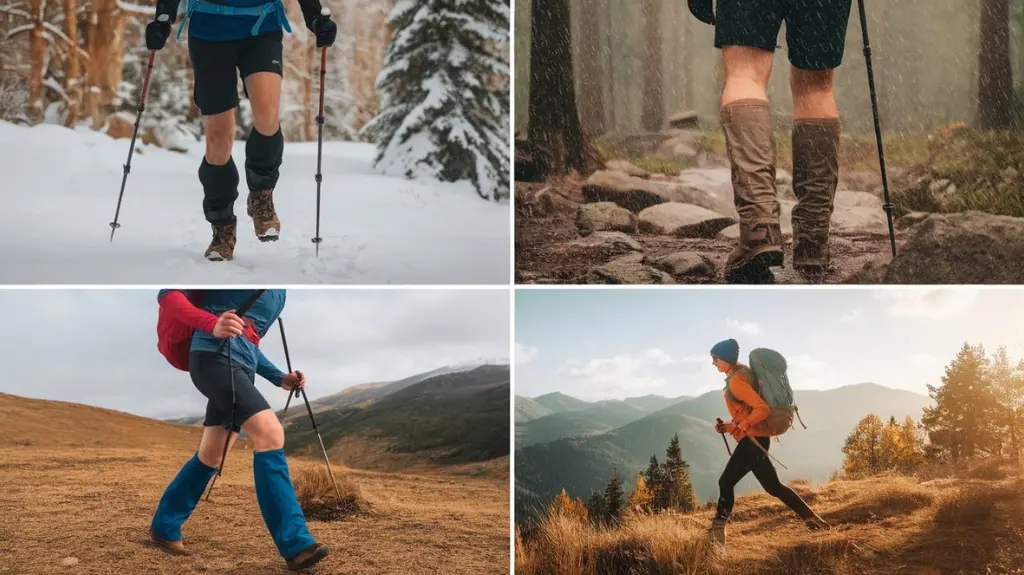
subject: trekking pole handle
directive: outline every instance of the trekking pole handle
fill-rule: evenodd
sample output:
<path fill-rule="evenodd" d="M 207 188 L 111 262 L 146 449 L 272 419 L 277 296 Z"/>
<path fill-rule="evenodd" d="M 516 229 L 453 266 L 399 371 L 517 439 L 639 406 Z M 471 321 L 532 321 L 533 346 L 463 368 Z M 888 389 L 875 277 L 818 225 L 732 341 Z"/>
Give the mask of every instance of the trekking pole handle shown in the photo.
<path fill-rule="evenodd" d="M 732 457 L 732 452 L 724 433 L 721 433 L 722 438 L 727 450 L 727 453 Z M 724 425 L 724 421 L 720 418 L 716 418 L 716 422 L 721 425 Z"/>
<path fill-rule="evenodd" d="M 331 12 L 330 8 L 326 7 L 322 7 L 320 14 L 327 17 L 331 16 Z"/>

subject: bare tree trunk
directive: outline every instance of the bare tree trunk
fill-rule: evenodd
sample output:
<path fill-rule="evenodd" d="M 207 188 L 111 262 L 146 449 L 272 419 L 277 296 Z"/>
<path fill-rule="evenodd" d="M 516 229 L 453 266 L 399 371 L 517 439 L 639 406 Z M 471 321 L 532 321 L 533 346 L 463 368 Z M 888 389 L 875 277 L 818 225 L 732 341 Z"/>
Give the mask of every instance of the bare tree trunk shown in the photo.
<path fill-rule="evenodd" d="M 538 171 L 544 176 L 561 175 L 573 170 L 586 173 L 597 163 L 595 151 L 583 135 L 576 103 L 573 74 L 568 0 L 544 0 L 532 3 L 531 68 L 528 125 L 529 138 L 545 157 L 537 162 Z"/>
<path fill-rule="evenodd" d="M 606 128 L 606 131 L 614 131 L 618 128 L 617 117 L 617 106 L 615 95 L 616 79 L 614 63 L 614 53 L 615 49 L 614 36 L 613 11 L 612 1 L 607 1 L 604 6 L 604 13 L 606 20 L 605 51 L 606 61 L 606 74 L 604 80 L 608 88 L 608 92 L 609 96 L 607 102 L 610 114 L 608 117 L 609 124 Z"/>
<path fill-rule="evenodd" d="M 44 36 L 44 13 L 42 0 L 31 0 L 31 11 L 34 25 L 31 31 L 30 39 L 31 47 L 31 67 L 29 81 L 29 99 L 30 117 L 37 122 L 42 119 L 44 112 L 43 94 L 46 52 L 46 42 Z"/>
<path fill-rule="evenodd" d="M 89 51 L 88 82 L 92 100 L 89 105 L 93 129 L 100 129 L 104 125 L 107 116 L 113 111 L 117 90 L 122 80 L 123 54 L 124 14 L 118 6 L 117 0 L 92 0 L 95 13 L 94 24 L 91 28 Z"/>
<path fill-rule="evenodd" d="M 651 131 L 660 131 L 664 122 L 664 101 L 663 90 L 661 32 L 661 0 L 643 0 L 642 7 L 644 38 L 643 82 L 641 124 L 644 130 Z"/>
<path fill-rule="evenodd" d="M 580 116 L 584 132 L 590 136 L 597 136 L 605 132 L 604 90 L 606 81 L 602 64 L 602 38 L 600 34 L 600 15 L 607 9 L 605 0 L 600 0 L 584 6 L 580 13 L 580 39 L 579 53 L 580 59 L 581 91 L 579 105 Z"/>
<path fill-rule="evenodd" d="M 67 110 L 66 127 L 73 127 L 77 124 L 81 102 L 80 64 L 78 50 L 77 1 L 73 0 L 64 0 L 65 14 L 65 24 L 66 34 L 73 44 L 68 47 L 68 55 L 65 70 L 65 89 L 70 99 Z"/>
<path fill-rule="evenodd" d="M 1001 130 L 1010 128 L 1012 120 L 1013 85 L 1010 52 L 1009 17 L 1009 0 L 983 0 L 981 8 L 981 35 L 979 61 L 978 115 L 981 128 L 988 130 Z"/>

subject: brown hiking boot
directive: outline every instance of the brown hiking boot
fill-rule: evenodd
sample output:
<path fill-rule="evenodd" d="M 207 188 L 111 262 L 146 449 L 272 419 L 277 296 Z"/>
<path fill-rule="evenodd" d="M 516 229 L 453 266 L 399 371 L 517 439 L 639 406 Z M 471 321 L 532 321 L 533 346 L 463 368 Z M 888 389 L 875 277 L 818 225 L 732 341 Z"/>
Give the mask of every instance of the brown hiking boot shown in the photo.
<path fill-rule="evenodd" d="M 724 106 L 720 112 L 731 169 L 735 205 L 740 218 L 740 242 L 726 261 L 726 281 L 733 283 L 747 283 L 771 273 L 768 268 L 783 265 L 782 235 L 779 224 L 781 209 L 775 185 L 775 162 L 776 148 L 772 125 L 771 108 L 766 100 L 742 99 Z"/>
<path fill-rule="evenodd" d="M 188 555 L 191 553 L 186 550 L 181 541 L 168 541 L 161 538 L 151 529 L 150 534 L 152 542 L 165 552 L 175 555 Z"/>
<path fill-rule="evenodd" d="M 287 566 L 290 571 L 297 571 L 309 568 L 316 564 L 328 555 L 330 549 L 325 545 L 316 543 L 291 558 L 287 559 Z"/>
<path fill-rule="evenodd" d="M 205 257 L 210 261 L 226 261 L 232 259 L 236 241 L 236 233 L 237 221 L 226 224 L 211 224 L 213 231 L 213 237 L 210 245 L 205 253 Z"/>
<path fill-rule="evenodd" d="M 792 219 L 794 234 L 793 262 L 796 269 L 804 273 L 813 274 L 826 272 L 830 266 L 829 239 L 831 218 L 834 207 L 834 199 L 838 183 L 838 148 L 841 125 L 840 119 L 816 119 L 812 120 L 796 120 L 792 127 L 793 159 L 793 188 L 798 201 L 793 210 Z"/>
<path fill-rule="evenodd" d="M 275 210 L 272 194 L 273 190 L 250 191 L 247 200 L 247 214 L 252 218 L 256 236 L 261 241 L 277 241 L 280 231 L 280 222 Z"/>

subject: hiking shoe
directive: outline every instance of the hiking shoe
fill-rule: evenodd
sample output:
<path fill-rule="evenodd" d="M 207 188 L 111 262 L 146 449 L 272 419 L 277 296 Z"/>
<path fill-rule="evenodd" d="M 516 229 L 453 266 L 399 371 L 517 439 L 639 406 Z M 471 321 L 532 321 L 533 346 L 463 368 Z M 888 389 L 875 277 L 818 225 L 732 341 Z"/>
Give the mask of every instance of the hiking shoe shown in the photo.
<path fill-rule="evenodd" d="M 252 218 L 256 236 L 261 241 L 277 241 L 280 230 L 280 222 L 275 210 L 272 194 L 273 190 L 250 191 L 247 200 L 247 214 Z"/>
<path fill-rule="evenodd" d="M 290 571 L 298 571 L 312 567 L 328 555 L 330 549 L 325 545 L 316 543 L 291 558 L 287 559 L 287 566 Z"/>
<path fill-rule="evenodd" d="M 835 195 L 838 184 L 838 150 L 842 123 L 837 119 L 815 119 L 811 120 L 795 120 L 792 129 L 793 190 L 798 200 L 792 212 L 792 220 L 794 232 L 794 268 L 805 273 L 820 273 L 826 271 L 830 264 L 828 242 Z"/>
<path fill-rule="evenodd" d="M 713 520 L 709 534 L 713 544 L 719 548 L 724 548 L 726 545 L 727 534 L 726 536 L 726 525 L 728 520 L 717 518 Z"/>
<path fill-rule="evenodd" d="M 210 245 L 205 253 L 205 257 L 210 261 L 226 261 L 232 259 L 236 241 L 236 232 L 237 222 L 235 221 L 225 224 L 211 224 L 213 231 L 213 237 Z"/>
<path fill-rule="evenodd" d="M 768 268 L 782 266 L 784 261 L 781 229 L 779 223 L 758 222 L 751 224 L 741 223 L 739 243 L 727 258 L 725 269 L 726 281 L 730 283 L 773 283 L 774 278 Z"/>
<path fill-rule="evenodd" d="M 831 525 L 819 516 L 815 514 L 812 517 L 805 519 L 805 524 L 808 529 L 816 531 L 823 530 L 827 530 L 831 528 Z"/>
<path fill-rule="evenodd" d="M 162 550 L 173 555 L 188 555 L 191 553 L 186 550 L 181 541 L 170 541 L 160 538 L 151 528 L 150 533 L 152 542 Z"/>

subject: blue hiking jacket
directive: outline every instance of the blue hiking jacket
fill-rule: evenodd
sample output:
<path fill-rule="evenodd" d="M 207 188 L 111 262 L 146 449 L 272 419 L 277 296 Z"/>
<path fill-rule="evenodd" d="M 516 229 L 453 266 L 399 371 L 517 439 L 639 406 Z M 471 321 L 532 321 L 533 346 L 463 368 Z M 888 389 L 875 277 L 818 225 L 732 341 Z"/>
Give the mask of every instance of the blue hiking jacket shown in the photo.
<path fill-rule="evenodd" d="M 237 336 L 227 340 L 196 330 L 192 336 L 191 351 L 200 351 L 215 352 L 227 357 L 229 341 L 231 347 L 232 361 L 259 375 L 276 386 L 280 387 L 285 374 L 265 356 L 257 346 L 244 337 Z M 283 310 L 286 300 L 286 290 L 275 290 L 267 289 L 245 313 L 246 318 L 250 319 L 261 339 L 267 334 Z M 204 290 L 202 301 L 198 307 L 216 315 L 232 309 L 237 309 L 246 303 L 255 290 Z M 175 290 L 159 289 L 158 299 L 167 293 Z"/>
<path fill-rule="evenodd" d="M 188 20 L 188 36 L 203 40 L 218 42 L 228 42 L 241 40 L 273 31 L 290 31 L 291 26 L 287 19 L 283 2 L 291 0 L 156 0 L 156 16 L 167 15 L 173 24 L 177 19 L 178 7 L 182 7 Z M 314 19 L 320 14 L 322 7 L 320 0 L 298 0 L 306 27 L 310 27 Z M 226 7 L 244 10 L 259 7 L 264 7 L 261 16 L 250 14 L 225 14 L 203 11 L 197 7 L 197 1 L 206 3 L 206 8 Z M 180 28 L 180 23 L 173 26 L 172 34 L 177 35 Z"/>

